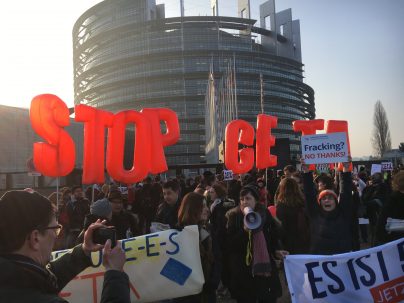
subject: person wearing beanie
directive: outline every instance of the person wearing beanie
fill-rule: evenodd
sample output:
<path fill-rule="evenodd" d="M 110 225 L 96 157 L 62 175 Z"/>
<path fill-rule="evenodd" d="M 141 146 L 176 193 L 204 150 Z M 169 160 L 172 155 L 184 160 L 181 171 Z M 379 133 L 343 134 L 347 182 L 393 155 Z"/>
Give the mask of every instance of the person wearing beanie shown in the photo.
<path fill-rule="evenodd" d="M 282 295 L 282 289 L 278 274 L 275 258 L 281 259 L 289 253 L 280 249 L 279 242 L 279 229 L 274 219 L 264 205 L 259 202 L 259 192 L 257 187 L 253 183 L 243 186 L 240 192 L 240 204 L 227 212 L 226 215 L 227 220 L 224 253 L 224 280 L 225 285 L 229 288 L 232 298 L 236 299 L 236 303 L 255 302 L 276 302 L 277 298 Z M 254 211 L 257 217 L 261 219 L 256 225 L 251 225 L 245 224 L 245 211 L 247 207 Z"/>
<path fill-rule="evenodd" d="M 306 203 L 306 211 L 310 221 L 310 254 L 328 255 L 348 252 L 353 250 L 353 218 L 352 183 L 352 175 L 349 171 L 350 162 L 343 163 L 343 170 L 339 176 L 339 198 L 333 189 L 324 189 L 317 195 L 312 173 L 308 170 L 308 166 L 302 162 L 302 169 L 304 173 L 303 180 L 303 184 Z"/>
<path fill-rule="evenodd" d="M 79 244 L 83 242 L 85 232 L 91 224 L 95 222 L 100 219 L 101 221 L 105 221 L 106 226 L 107 225 L 111 225 L 112 213 L 112 208 L 108 199 L 104 198 L 96 201 L 90 207 L 90 214 L 86 215 L 84 222 L 83 229 L 77 238 L 76 243 L 77 244 Z"/>
<path fill-rule="evenodd" d="M 66 252 L 60 257 L 51 261 L 51 253 L 57 237 L 61 229 L 61 225 L 57 223 L 55 210 L 49 200 L 35 191 L 21 191 L 13 190 L 5 193 L 0 199 L 0 301 L 9 303 L 30 302 L 53 302 L 66 303 L 67 301 L 59 295 L 63 288 L 82 271 L 92 265 L 91 253 L 101 250 L 104 246 L 93 242 L 93 232 L 104 225 L 100 220 L 90 226 L 86 232 L 83 243 Z M 120 245 L 116 245 L 112 250 L 108 241 L 102 252 L 102 258 L 105 269 L 104 281 L 101 298 L 101 302 L 119 302 L 130 303 L 129 279 L 123 268 L 125 261 L 125 254 Z"/>

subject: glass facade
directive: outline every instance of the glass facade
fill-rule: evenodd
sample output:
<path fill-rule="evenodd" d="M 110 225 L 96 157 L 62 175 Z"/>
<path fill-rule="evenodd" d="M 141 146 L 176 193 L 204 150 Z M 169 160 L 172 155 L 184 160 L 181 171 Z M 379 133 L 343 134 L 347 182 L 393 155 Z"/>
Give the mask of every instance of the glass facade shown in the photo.
<path fill-rule="evenodd" d="M 260 74 L 264 83 L 264 112 L 278 117 L 278 128 L 272 131 L 275 136 L 290 139 L 292 154 L 299 150 L 300 138 L 292 130 L 291 124 L 293 120 L 315 118 L 314 93 L 311 87 L 303 83 L 303 64 L 297 60 L 285 57 L 268 50 L 250 37 L 255 31 L 262 34 L 262 29 L 254 27 L 254 20 L 231 17 L 188 17 L 164 18 L 164 7 L 149 0 L 105 0 L 87 11 L 76 21 L 73 31 L 75 104 L 82 103 L 114 112 L 127 109 L 139 110 L 146 107 L 164 107 L 172 109 L 177 113 L 180 122 L 181 140 L 174 146 L 166 148 L 167 164 L 192 164 L 204 162 L 205 153 L 205 97 L 211 66 L 215 77 L 220 78 L 231 61 L 234 65 L 238 118 L 246 120 L 255 125 L 257 114 L 261 112 L 260 97 Z M 271 37 L 270 30 L 263 33 Z M 250 31 L 250 35 L 243 34 L 246 30 Z"/>

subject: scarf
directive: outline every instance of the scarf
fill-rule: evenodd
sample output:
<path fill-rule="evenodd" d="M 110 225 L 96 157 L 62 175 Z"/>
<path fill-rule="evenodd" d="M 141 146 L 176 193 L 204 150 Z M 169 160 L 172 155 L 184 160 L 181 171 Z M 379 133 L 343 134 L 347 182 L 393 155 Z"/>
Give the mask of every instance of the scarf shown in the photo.
<path fill-rule="evenodd" d="M 271 266 L 270 259 L 267 247 L 266 239 L 262 230 L 253 233 L 249 230 L 249 240 L 247 246 L 246 264 L 250 265 L 252 260 L 252 276 L 260 276 L 269 277 L 271 274 Z M 252 254 L 251 251 L 251 246 L 253 246 L 252 249 Z"/>

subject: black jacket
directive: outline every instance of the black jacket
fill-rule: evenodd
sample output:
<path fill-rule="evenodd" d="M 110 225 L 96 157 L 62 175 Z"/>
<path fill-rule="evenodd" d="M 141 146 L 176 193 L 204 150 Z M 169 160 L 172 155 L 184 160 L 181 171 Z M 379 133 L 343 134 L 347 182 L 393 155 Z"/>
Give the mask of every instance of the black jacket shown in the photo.
<path fill-rule="evenodd" d="M 314 186 L 312 172 L 304 173 L 304 191 L 306 199 L 307 212 L 310 219 L 310 254 L 317 254 L 326 255 L 337 254 L 352 251 L 353 247 L 352 242 L 353 205 L 352 200 L 352 177 L 350 172 L 341 173 L 340 179 L 340 191 L 339 202 L 333 211 L 327 212 L 323 210 L 317 201 L 317 195 Z"/>
<path fill-rule="evenodd" d="M 171 228 L 175 228 L 177 226 L 178 218 L 178 213 L 180 201 L 178 200 L 175 205 L 171 206 L 166 202 L 164 201 L 160 204 L 158 208 L 157 213 L 155 220 L 157 222 L 165 224 L 169 224 Z"/>
<path fill-rule="evenodd" d="M 279 243 L 278 228 L 275 221 L 266 208 L 257 202 L 256 210 L 260 213 L 264 223 L 262 227 L 271 261 L 271 277 L 253 276 L 251 266 L 246 264 L 246 256 L 249 237 L 247 232 L 243 228 L 244 224 L 243 222 L 244 216 L 239 206 L 235 207 L 226 213 L 227 221 L 226 248 L 224 253 L 226 265 L 226 269 L 229 270 L 229 280 L 227 285 L 233 298 L 235 298 L 240 301 L 246 301 L 255 298 L 261 300 L 269 300 L 274 299 L 282 294 L 282 290 L 275 262 L 273 257 L 275 250 L 279 249 Z"/>
<path fill-rule="evenodd" d="M 25 256 L 12 254 L 0 255 L 0 302 L 15 303 L 27 303 L 68 302 L 57 295 L 67 284 L 71 280 L 91 264 L 90 258 L 84 254 L 81 244 L 69 252 L 57 259 L 50 262 L 46 268 L 44 268 L 31 259 Z M 111 270 L 105 273 L 101 303 L 114 302 L 130 303 L 129 292 L 129 281 L 127 275 L 121 272 Z"/>
<path fill-rule="evenodd" d="M 404 237 L 404 232 L 395 231 L 395 232 L 387 233 L 385 228 L 388 217 L 395 219 L 404 220 L 404 193 L 399 192 L 397 191 L 393 191 L 389 198 L 384 205 L 381 212 L 377 225 L 377 240 L 378 244 L 381 244 L 397 240 Z"/>
<path fill-rule="evenodd" d="M 276 209 L 277 218 L 281 221 L 282 225 L 281 234 L 281 239 L 284 249 L 288 251 L 291 254 L 307 254 L 309 251 L 310 238 L 309 221 L 305 208 L 302 206 L 289 206 L 284 203 L 278 203 Z"/>

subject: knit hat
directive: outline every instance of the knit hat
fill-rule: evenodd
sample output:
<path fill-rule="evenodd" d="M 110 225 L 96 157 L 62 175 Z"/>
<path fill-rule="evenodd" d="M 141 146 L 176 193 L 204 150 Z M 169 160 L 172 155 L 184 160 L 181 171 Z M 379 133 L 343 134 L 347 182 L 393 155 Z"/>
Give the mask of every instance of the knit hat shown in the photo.
<path fill-rule="evenodd" d="M 340 201 L 338 201 L 338 197 L 337 195 L 333 190 L 327 189 L 322 191 L 321 191 L 319 195 L 318 196 L 318 203 L 320 203 L 321 199 L 325 197 L 326 195 L 330 195 L 334 197 L 337 203 Z"/>
<path fill-rule="evenodd" d="M 96 216 L 106 218 L 111 214 L 112 210 L 111 206 L 108 199 L 104 198 L 105 199 L 98 200 L 91 205 L 90 209 L 90 213 Z"/>

